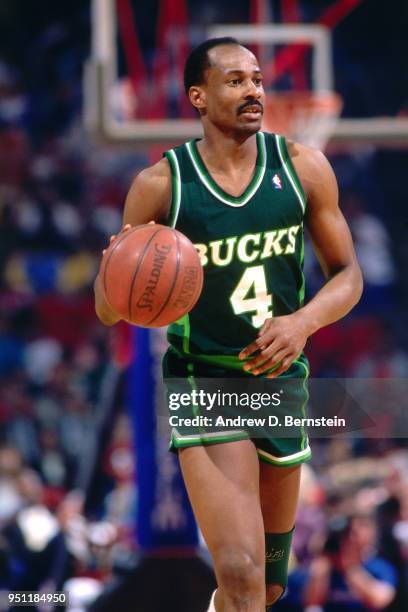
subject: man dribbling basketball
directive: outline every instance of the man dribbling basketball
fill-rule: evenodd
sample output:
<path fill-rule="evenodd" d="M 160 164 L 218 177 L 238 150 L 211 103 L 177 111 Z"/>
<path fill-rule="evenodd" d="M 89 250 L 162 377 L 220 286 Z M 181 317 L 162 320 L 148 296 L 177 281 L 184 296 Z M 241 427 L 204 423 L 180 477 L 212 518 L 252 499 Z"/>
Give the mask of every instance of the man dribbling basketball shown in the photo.
<path fill-rule="evenodd" d="M 336 180 L 325 155 L 308 147 L 286 141 L 282 136 L 261 132 L 264 97 L 261 72 L 254 54 L 231 38 L 208 40 L 191 52 L 185 66 L 185 89 L 201 118 L 205 137 L 168 151 L 160 162 L 141 172 L 132 185 L 125 206 L 124 223 L 133 226 L 154 220 L 175 227 L 191 239 L 199 252 L 204 271 L 204 290 L 193 311 L 169 327 L 170 347 L 163 362 L 166 376 L 194 377 L 279 376 L 307 379 L 309 366 L 302 351 L 310 334 L 342 317 L 356 304 L 362 292 L 362 279 L 347 225 L 339 209 Z M 218 587 L 209 608 L 218 612 L 262 612 L 280 598 L 286 586 L 289 554 L 297 504 L 301 464 L 310 458 L 309 440 L 302 429 L 295 438 L 253 438 L 240 432 L 186 435 L 179 429 L 173 431 L 172 448 L 178 451 L 182 471 L 197 521 L 213 558 Z M 326 278 L 326 284 L 307 305 L 303 305 L 303 226 L 305 221 Z M 97 316 L 109 326 L 119 319 L 103 299 L 98 279 L 95 284 Z"/>

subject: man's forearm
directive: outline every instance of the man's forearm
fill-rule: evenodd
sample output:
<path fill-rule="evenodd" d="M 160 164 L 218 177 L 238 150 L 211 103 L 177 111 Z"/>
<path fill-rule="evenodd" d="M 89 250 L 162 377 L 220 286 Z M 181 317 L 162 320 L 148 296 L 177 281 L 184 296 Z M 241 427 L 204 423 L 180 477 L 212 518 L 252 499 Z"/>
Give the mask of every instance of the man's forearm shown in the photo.
<path fill-rule="evenodd" d="M 311 335 L 319 329 L 332 323 L 344 317 L 356 304 L 359 300 L 361 296 L 363 285 L 361 272 L 357 264 L 345 268 L 331 277 L 312 299 L 311 301 L 295 313 L 302 318 L 303 323 L 306 323 Z"/>

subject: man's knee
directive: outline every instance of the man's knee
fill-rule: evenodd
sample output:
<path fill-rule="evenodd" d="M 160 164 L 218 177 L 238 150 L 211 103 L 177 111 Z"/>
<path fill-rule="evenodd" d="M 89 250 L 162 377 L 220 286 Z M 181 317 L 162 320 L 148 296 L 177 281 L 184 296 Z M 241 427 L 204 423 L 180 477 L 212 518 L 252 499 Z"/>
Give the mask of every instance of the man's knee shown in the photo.
<path fill-rule="evenodd" d="M 279 600 L 282 595 L 284 591 L 283 587 L 281 585 L 275 584 L 268 584 L 270 585 L 266 585 L 266 603 L 267 607 L 271 606 Z"/>
<path fill-rule="evenodd" d="M 232 549 L 227 548 L 219 551 L 214 560 L 216 567 L 218 578 L 221 583 L 224 590 L 238 594 L 255 592 L 264 588 L 264 568 L 263 563 L 257 562 L 251 554 L 244 550 Z"/>

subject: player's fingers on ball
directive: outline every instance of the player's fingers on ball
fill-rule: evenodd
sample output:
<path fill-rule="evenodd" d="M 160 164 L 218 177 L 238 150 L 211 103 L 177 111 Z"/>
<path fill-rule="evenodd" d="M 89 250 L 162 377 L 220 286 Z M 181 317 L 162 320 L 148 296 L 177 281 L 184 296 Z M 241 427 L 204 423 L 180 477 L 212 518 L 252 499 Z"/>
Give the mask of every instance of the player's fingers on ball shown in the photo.
<path fill-rule="evenodd" d="M 126 224 L 122 229 L 123 233 L 124 232 L 128 230 L 132 227 L 131 224 Z"/>
<path fill-rule="evenodd" d="M 117 235 L 111 235 L 109 239 L 110 244 L 111 243 L 116 239 Z"/>
<path fill-rule="evenodd" d="M 152 225 L 156 223 L 154 220 L 152 220 L 147 223 L 150 225 Z"/>

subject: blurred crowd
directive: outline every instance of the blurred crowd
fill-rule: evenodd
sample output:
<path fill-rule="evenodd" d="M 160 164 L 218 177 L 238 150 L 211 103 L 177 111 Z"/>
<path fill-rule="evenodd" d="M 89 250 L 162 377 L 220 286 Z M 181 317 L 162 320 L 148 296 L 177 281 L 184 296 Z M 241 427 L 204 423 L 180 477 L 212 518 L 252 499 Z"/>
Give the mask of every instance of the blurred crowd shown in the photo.
<path fill-rule="evenodd" d="M 276 609 L 294 612 L 313 611 L 335 612 L 339 611 L 390 610 L 401 612 L 407 609 L 407 562 L 408 524 L 406 510 L 408 487 L 408 455 L 406 449 L 396 447 L 381 455 L 356 453 L 351 442 L 337 440 L 324 445 L 314 446 L 316 464 L 307 466 L 302 475 L 301 500 L 294 541 L 294 549 L 288 591 Z"/>
<path fill-rule="evenodd" d="M 95 433 L 96 416 L 101 403 L 100 390 L 110 357 L 111 339 L 95 318 L 91 288 L 106 238 L 119 229 L 124 195 L 136 169 L 147 162 L 145 156 L 96 147 L 86 138 L 81 125 L 80 103 L 82 92 L 81 73 L 89 38 L 88 10 L 77 11 L 67 22 L 56 20 L 37 32 L 29 42 L 34 55 L 26 54 L 20 67 L 0 55 L 0 495 L 0 594 L 7 590 L 51 592 L 64 589 L 73 592 L 72 605 L 78 592 L 82 600 L 95 597 L 115 564 L 126 564 L 134 548 L 134 521 L 136 497 L 133 450 L 128 420 L 119 395 L 110 434 L 100 456 L 96 472 L 91 474 L 84 487 L 84 451 Z M 0 596 L 0 609 L 6 609 Z"/>
<path fill-rule="evenodd" d="M 87 492 L 80 488 L 84 450 L 94 434 L 103 381 L 112 358 L 112 333 L 98 324 L 93 311 L 92 285 L 101 253 L 110 235 L 120 229 L 123 200 L 133 175 L 152 158 L 124 147 L 93 144 L 81 126 L 81 68 L 88 51 L 89 17 L 83 3 L 77 2 L 68 23 L 59 18 L 37 31 L 23 65 L 3 54 L 0 64 L 0 590 L 52 591 L 71 587 L 92 600 L 119 565 L 126 565 L 137 545 L 134 535 L 137 482 L 133 449 L 124 395 L 118 394 L 111 430 Z M 400 611 L 408 609 L 408 455 L 406 440 L 392 437 L 389 429 L 380 440 L 314 440 L 314 462 L 305 468 L 288 593 L 279 604 L 282 610 L 327 611 L 385 609 Z M 407 280 L 401 273 L 408 259 L 402 212 L 405 200 L 401 178 L 402 152 L 373 150 L 328 151 L 341 187 L 341 204 L 349 222 L 365 280 L 365 292 L 359 307 L 345 320 L 320 332 L 310 342 L 308 352 L 314 377 L 407 378 L 408 371 Z M 310 295 L 321 285 L 321 274 L 308 244 L 305 269 Z M 80 588 L 73 580 L 83 578 Z"/>

